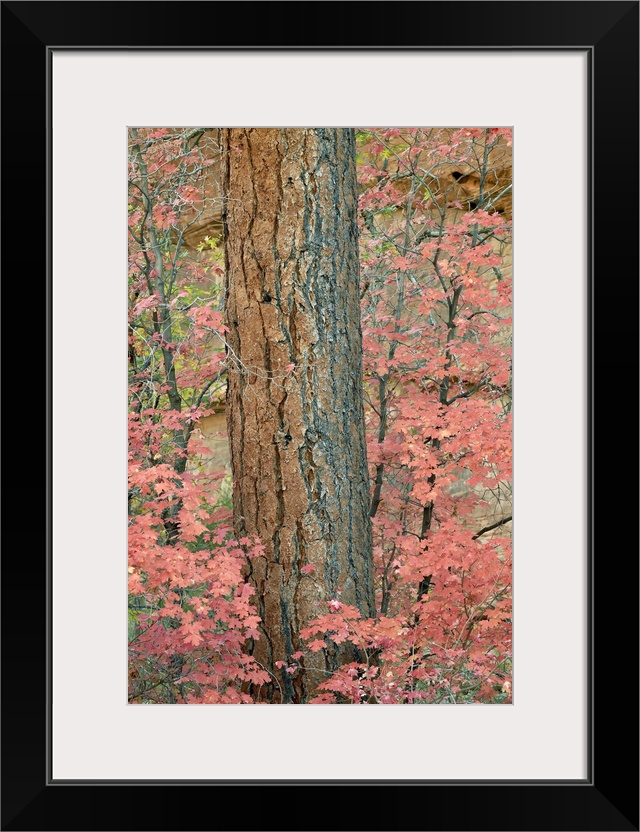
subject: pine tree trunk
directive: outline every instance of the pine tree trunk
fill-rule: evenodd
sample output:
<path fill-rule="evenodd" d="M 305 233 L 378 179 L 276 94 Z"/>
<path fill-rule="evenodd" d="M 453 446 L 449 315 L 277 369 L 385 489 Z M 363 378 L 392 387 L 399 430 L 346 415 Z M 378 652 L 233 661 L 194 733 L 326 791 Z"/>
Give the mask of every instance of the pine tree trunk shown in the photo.
<path fill-rule="evenodd" d="M 326 602 L 337 597 L 344 603 L 356 605 L 365 616 L 374 616 L 372 550 L 362 394 L 362 353 L 357 232 L 357 196 L 354 131 L 347 129 L 223 129 L 226 260 L 229 372 L 227 413 L 233 477 L 234 524 L 237 537 L 258 535 L 265 547 L 265 556 L 252 559 L 250 579 L 255 587 L 263 635 L 251 647 L 253 654 L 274 676 L 274 684 L 257 693 L 272 702 L 306 702 L 336 664 L 358 658 L 343 647 L 312 653 L 306 649 L 298 634 L 314 617 L 327 613 Z M 275 665 L 303 649 L 302 671 L 293 676 Z M 303 574 L 304 566 L 315 566 L 313 574 Z"/>

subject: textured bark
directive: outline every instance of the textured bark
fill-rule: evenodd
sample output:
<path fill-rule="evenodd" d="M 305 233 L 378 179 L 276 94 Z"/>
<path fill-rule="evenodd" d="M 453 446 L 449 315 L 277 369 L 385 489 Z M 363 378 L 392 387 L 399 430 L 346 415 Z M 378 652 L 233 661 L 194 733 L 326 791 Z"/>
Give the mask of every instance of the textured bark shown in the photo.
<path fill-rule="evenodd" d="M 343 603 L 356 604 L 365 616 L 374 616 L 371 533 L 362 394 L 362 345 L 360 321 L 357 231 L 357 197 L 354 132 L 347 129 L 268 129 L 223 129 L 225 221 L 229 371 L 227 415 L 230 440 L 235 533 L 240 537 L 257 534 L 265 547 L 265 557 L 252 559 L 250 578 L 255 587 L 263 635 L 251 647 L 253 654 L 275 677 L 274 684 L 257 693 L 268 701 L 305 702 L 336 664 L 356 658 L 347 648 L 311 654 L 300 641 L 299 631 L 316 616 L 327 612 L 326 601 L 339 596 Z M 304 649 L 303 671 L 294 677 L 274 665 Z M 317 567 L 313 575 L 301 574 L 307 564 Z"/>

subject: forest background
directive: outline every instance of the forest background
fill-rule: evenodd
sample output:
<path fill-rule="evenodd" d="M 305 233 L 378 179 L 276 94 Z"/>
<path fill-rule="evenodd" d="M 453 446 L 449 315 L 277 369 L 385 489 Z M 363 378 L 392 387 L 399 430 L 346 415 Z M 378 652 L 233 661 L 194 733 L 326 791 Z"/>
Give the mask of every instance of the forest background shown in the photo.
<path fill-rule="evenodd" d="M 129 487 L 129 701 L 139 703 L 292 701 L 372 703 L 511 702 L 511 268 L 511 136 L 507 129 L 363 129 L 356 132 L 364 402 L 369 470 L 376 614 L 367 616 L 336 594 L 318 606 L 316 619 L 300 630 L 296 648 L 267 667 L 247 647 L 260 639 L 261 622 L 246 564 L 264 555 L 260 539 L 234 537 L 228 471 L 206 432 L 206 423 L 224 410 L 228 372 L 237 371 L 228 359 L 221 215 L 225 197 L 220 188 L 221 137 L 216 129 L 164 129 L 130 131 L 129 268 L 130 480 Z M 334 664 L 311 696 L 296 699 L 296 680 L 310 673 L 318 656 L 340 656 L 343 644 L 353 645 L 355 661 Z M 300 580 L 316 581 L 314 564 L 302 565 Z M 298 368 L 283 366 L 281 383 Z"/>

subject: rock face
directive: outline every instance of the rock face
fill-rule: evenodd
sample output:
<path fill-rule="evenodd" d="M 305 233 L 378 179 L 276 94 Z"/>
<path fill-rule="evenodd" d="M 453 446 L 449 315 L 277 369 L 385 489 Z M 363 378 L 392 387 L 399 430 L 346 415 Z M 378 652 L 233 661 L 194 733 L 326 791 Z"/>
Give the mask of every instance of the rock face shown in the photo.
<path fill-rule="evenodd" d="M 486 210 L 491 213 L 495 212 L 504 213 L 506 218 L 511 219 L 512 205 L 511 188 L 512 178 L 512 169 L 510 166 L 498 169 L 492 168 L 488 170 L 482 183 L 481 175 L 475 170 L 464 174 L 456 170 L 451 172 L 451 176 L 457 184 L 456 198 L 466 207 L 471 210 L 477 207 L 481 199 L 489 200 Z"/>
<path fill-rule="evenodd" d="M 199 146 L 205 159 L 209 164 L 201 173 L 198 180 L 199 197 L 188 210 L 182 212 L 180 230 L 184 245 L 192 252 L 197 251 L 199 245 L 209 238 L 222 238 L 222 219 L 223 201 L 221 171 L 222 152 L 220 146 L 220 129 L 205 130 L 199 140 Z"/>
<path fill-rule="evenodd" d="M 225 410 L 221 409 L 220 411 L 200 419 L 198 423 L 198 430 L 201 435 L 202 442 L 207 448 L 207 452 L 199 455 L 189 463 L 189 468 L 197 468 L 205 474 L 219 475 L 221 471 L 228 475 L 230 474 L 230 455 L 227 431 Z"/>

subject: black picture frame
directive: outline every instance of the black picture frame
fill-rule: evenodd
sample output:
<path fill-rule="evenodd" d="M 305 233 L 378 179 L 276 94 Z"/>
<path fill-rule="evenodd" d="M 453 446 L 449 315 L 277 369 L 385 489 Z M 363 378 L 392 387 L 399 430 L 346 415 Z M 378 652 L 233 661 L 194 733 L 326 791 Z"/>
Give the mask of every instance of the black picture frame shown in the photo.
<path fill-rule="evenodd" d="M 25 234 L 11 200 L 25 185 L 25 168 L 14 163 L 12 134 L 29 140 L 30 238 L 39 240 L 38 268 L 31 278 L 32 295 L 48 298 L 39 320 L 46 339 L 33 356 L 39 367 L 48 356 L 39 407 L 47 400 L 47 434 L 40 430 L 36 452 L 47 464 L 47 473 L 35 482 L 31 465 L 28 490 L 17 491 L 18 510 L 48 514 L 45 535 L 34 545 L 29 519 L 29 546 L 6 546 L 2 563 L 3 593 L 2 830 L 324 829 L 379 830 L 638 830 L 638 546 L 629 546 L 629 530 L 638 527 L 624 481 L 634 480 L 638 374 L 631 366 L 638 316 L 638 257 L 634 234 L 638 227 L 638 2 L 577 2 L 421 2 L 384 4 L 364 16 L 362 3 L 206 2 L 2 2 L 2 97 L 4 114 L 3 213 L 5 289 L 10 291 L 12 258 Z M 50 775 L 51 379 L 50 75 L 53 49 L 204 48 L 275 49 L 434 49 L 585 50 L 589 56 L 590 93 L 589 274 L 589 588 L 589 769 L 586 781 L 484 781 L 481 759 L 475 781 L 152 781 L 53 781 Z M 383 13 L 400 22 L 402 7 L 410 7 L 412 25 L 380 25 Z M 477 18 L 479 6 L 491 24 L 483 31 L 466 23 Z M 198 25 L 167 26 L 166 19 L 192 21 L 197 10 Z M 19 669 L 21 644 L 29 644 L 29 661 Z M 8 379 L 18 378 L 17 362 L 10 353 Z M 619 135 L 621 152 L 612 156 L 612 136 Z M 130 32 L 144 32 L 144 40 L 129 44 Z M 140 791 L 159 788 L 154 797 Z"/>

